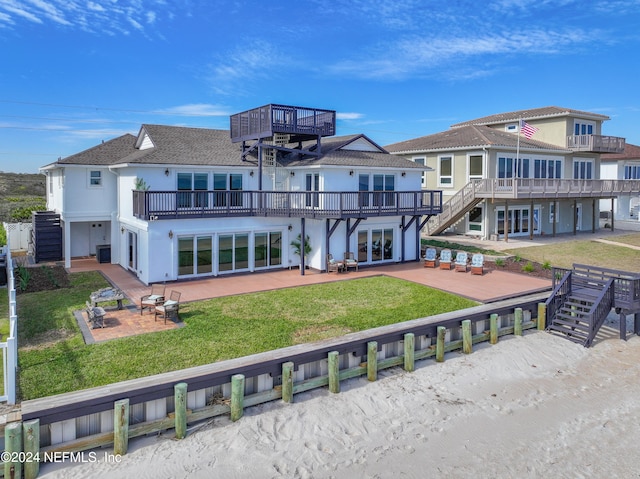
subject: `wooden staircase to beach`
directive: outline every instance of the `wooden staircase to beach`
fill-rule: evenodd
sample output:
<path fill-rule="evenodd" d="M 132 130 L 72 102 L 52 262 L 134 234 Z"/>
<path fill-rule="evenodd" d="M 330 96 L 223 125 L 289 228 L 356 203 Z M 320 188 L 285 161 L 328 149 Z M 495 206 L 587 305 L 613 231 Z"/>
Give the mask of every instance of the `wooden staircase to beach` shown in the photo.
<path fill-rule="evenodd" d="M 547 331 L 588 347 L 591 345 L 602 325 L 613 308 L 628 313 L 637 313 L 640 309 L 640 276 L 632 273 L 578 264 L 574 264 L 572 269 L 554 268 L 553 291 L 546 303 Z M 623 330 L 627 325 L 621 325 L 621 337 L 624 338 Z"/>

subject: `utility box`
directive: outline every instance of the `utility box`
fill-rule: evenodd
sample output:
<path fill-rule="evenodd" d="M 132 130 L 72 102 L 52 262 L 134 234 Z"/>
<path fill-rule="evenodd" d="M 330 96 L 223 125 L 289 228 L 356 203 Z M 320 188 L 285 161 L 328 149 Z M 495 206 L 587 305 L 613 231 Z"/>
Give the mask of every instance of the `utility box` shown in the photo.
<path fill-rule="evenodd" d="M 96 245 L 96 258 L 99 263 L 111 263 L 111 249 L 110 245 Z"/>

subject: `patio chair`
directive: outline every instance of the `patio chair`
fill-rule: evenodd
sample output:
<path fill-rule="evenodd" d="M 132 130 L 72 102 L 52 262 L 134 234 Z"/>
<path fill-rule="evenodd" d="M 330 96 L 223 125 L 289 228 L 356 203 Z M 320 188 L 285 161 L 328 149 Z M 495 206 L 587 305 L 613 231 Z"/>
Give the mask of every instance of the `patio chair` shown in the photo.
<path fill-rule="evenodd" d="M 329 273 L 333 271 L 336 272 L 342 272 L 344 265 L 344 263 L 340 261 L 336 261 L 333 257 L 331 253 L 327 255 L 327 272 Z"/>
<path fill-rule="evenodd" d="M 462 252 L 462 251 L 457 253 L 455 263 L 455 268 L 456 272 L 467 272 L 467 268 L 468 256 L 467 252 Z"/>
<path fill-rule="evenodd" d="M 435 248 L 427 248 L 424 259 L 424 267 L 435 268 L 436 266 L 436 259 L 437 253 Z"/>
<path fill-rule="evenodd" d="M 442 249 L 444 250 L 441 250 L 439 263 L 440 265 L 440 269 L 445 270 L 449 270 L 451 269 L 452 261 L 452 255 L 451 250 L 447 249 Z"/>
<path fill-rule="evenodd" d="M 477 253 L 472 256 L 471 265 L 471 274 L 479 275 L 483 275 L 483 269 L 484 259 L 483 254 L 479 253 Z"/>
<path fill-rule="evenodd" d="M 155 307 L 155 311 L 154 322 L 158 316 L 163 317 L 166 325 L 167 318 L 174 319 L 179 322 L 179 302 L 181 293 L 177 291 L 172 291 L 170 295 L 169 300 L 163 302 Z"/>
<path fill-rule="evenodd" d="M 358 271 L 358 261 L 356 260 L 353 252 L 345 252 L 344 255 L 344 267 L 347 272 L 349 268 L 355 268 L 356 271 Z"/>
<path fill-rule="evenodd" d="M 105 310 L 101 307 L 96 306 L 92 306 L 89 302 L 85 302 L 88 319 L 92 324 L 92 329 L 99 328 L 97 327 L 104 328 L 104 317 L 106 314 Z"/>
<path fill-rule="evenodd" d="M 164 301 L 165 289 L 165 284 L 153 284 L 152 289 L 150 294 L 142 296 L 141 301 L 140 313 L 142 314 L 145 308 L 149 309 L 150 311 L 160 304 Z"/>

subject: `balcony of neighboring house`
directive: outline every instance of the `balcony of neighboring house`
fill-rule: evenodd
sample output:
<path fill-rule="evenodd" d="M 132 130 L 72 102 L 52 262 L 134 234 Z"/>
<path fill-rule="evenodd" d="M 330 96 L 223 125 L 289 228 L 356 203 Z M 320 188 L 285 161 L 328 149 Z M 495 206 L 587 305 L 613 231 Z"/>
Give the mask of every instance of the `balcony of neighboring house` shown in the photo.
<path fill-rule="evenodd" d="M 592 198 L 609 198 L 624 194 L 640 193 L 640 180 L 587 179 L 498 178 L 499 179 L 489 179 L 475 180 L 467 185 L 467 196 L 471 195 L 477 198 L 514 199 Z"/>
<path fill-rule="evenodd" d="M 575 151 L 579 151 L 597 153 L 620 153 L 624 151 L 625 145 L 625 138 L 611 136 L 607 136 L 591 134 L 587 134 L 583 135 L 572 135 L 567 137 L 567 148 Z"/>
<path fill-rule="evenodd" d="M 289 142 L 295 142 L 335 135 L 336 127 L 336 112 L 332 110 L 271 104 L 231 115 L 230 120 L 230 135 L 233 143 L 272 137 L 276 134 L 290 135 Z"/>
<path fill-rule="evenodd" d="M 293 192 L 271 191 L 151 191 L 135 190 L 133 194 L 133 213 L 135 217 L 144 220 L 244 217 L 291 217 L 325 219 L 340 219 L 408 215 L 436 215 L 442 211 L 442 192 L 433 190 L 411 191 L 349 192 Z"/>

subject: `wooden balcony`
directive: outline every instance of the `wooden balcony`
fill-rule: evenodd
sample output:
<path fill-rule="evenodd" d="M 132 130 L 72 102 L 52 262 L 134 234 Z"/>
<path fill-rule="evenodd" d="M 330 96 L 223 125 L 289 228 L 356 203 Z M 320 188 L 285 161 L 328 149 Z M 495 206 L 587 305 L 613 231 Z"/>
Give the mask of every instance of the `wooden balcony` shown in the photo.
<path fill-rule="evenodd" d="M 148 221 L 172 219 L 246 217 L 292 217 L 324 219 L 340 219 L 408 215 L 436 215 L 442 211 L 442 191 L 336 192 L 295 192 L 261 191 L 142 191 L 133 191 L 133 213 L 135 217 Z"/>
<path fill-rule="evenodd" d="M 230 119 L 230 133 L 232 142 L 237 142 L 272 137 L 276 134 L 286 134 L 291 135 L 290 142 L 300 141 L 322 137 L 335 135 L 336 127 L 336 111 L 328 110 L 271 104 L 232 115 Z"/>
<path fill-rule="evenodd" d="M 610 136 L 595 135 L 572 135 L 567 137 L 567 148 L 576 151 L 580 151 L 598 153 L 620 153 L 624 151 L 625 145 L 625 138 Z"/>
<path fill-rule="evenodd" d="M 623 194 L 629 194 L 640 193 L 640 180 L 611 180 L 607 179 L 595 180 L 560 179 L 543 179 L 501 178 L 499 179 L 486 179 L 473 181 L 473 189 L 472 193 L 477 198 L 516 199 L 542 199 L 565 198 L 611 198 Z"/>

